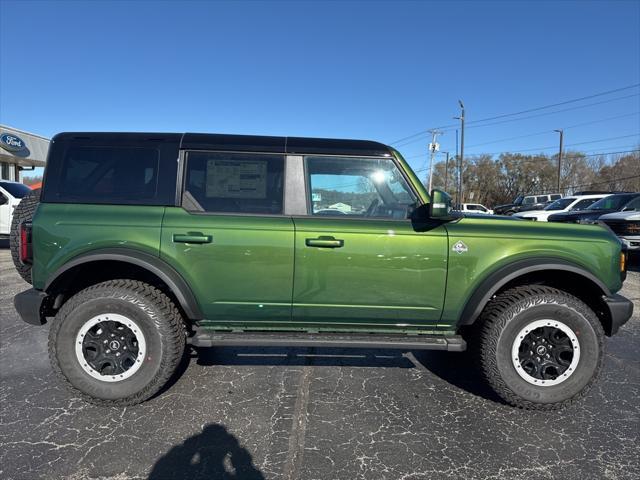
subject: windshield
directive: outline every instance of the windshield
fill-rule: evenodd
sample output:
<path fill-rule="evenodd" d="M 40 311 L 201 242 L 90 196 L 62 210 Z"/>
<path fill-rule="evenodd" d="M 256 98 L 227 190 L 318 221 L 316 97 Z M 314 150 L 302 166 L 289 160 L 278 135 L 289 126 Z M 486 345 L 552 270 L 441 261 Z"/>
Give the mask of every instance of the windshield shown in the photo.
<path fill-rule="evenodd" d="M 630 195 L 612 195 L 602 199 L 588 207 L 587 210 L 618 210 L 626 203 L 630 201 L 634 197 Z"/>
<path fill-rule="evenodd" d="M 555 201 L 543 209 L 548 211 L 552 210 L 563 210 L 569 206 L 569 205 L 577 199 L 569 197 L 567 198 L 563 198 Z"/>
<path fill-rule="evenodd" d="M 15 198 L 22 198 L 32 190 L 26 185 L 20 183 L 8 182 L 0 182 L 0 186 L 4 189 Z"/>
<path fill-rule="evenodd" d="M 640 210 L 640 196 L 639 196 L 624 206 L 624 211 L 636 211 Z"/>

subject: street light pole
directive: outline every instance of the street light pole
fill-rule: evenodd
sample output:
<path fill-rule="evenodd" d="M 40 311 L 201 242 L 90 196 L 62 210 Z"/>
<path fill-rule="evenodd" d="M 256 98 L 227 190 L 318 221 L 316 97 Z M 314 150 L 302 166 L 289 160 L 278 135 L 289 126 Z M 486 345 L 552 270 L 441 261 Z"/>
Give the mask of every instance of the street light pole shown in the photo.
<path fill-rule="evenodd" d="M 444 185 L 444 189 L 445 193 L 447 191 L 448 175 L 449 151 L 445 152 L 442 152 L 446 154 L 445 168 Z"/>
<path fill-rule="evenodd" d="M 557 129 L 553 131 L 560 133 L 559 144 L 558 163 L 557 186 L 557 193 L 561 193 L 560 188 L 561 190 L 561 168 L 563 152 L 563 129 Z"/>
<path fill-rule="evenodd" d="M 463 178 L 464 144 L 465 122 L 465 110 L 463 102 L 459 99 L 459 104 L 461 109 L 461 113 L 459 117 L 454 117 L 455 119 L 459 119 L 461 122 L 460 149 L 459 164 L 458 170 L 459 174 L 458 183 L 458 203 L 461 205 L 463 202 Z"/>

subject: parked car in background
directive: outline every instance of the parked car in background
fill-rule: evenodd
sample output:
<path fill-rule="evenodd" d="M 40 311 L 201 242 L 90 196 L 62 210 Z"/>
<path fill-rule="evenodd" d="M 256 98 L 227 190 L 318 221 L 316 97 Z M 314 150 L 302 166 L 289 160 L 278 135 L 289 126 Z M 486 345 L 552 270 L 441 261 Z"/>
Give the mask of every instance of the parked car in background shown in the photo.
<path fill-rule="evenodd" d="M 562 198 L 551 203 L 541 210 L 534 210 L 516 213 L 512 216 L 534 221 L 547 221 L 549 216 L 556 213 L 572 211 L 580 211 L 587 208 L 597 201 L 609 195 L 597 194 L 599 195 L 576 195 Z"/>
<path fill-rule="evenodd" d="M 548 217 L 548 222 L 578 223 L 581 224 L 596 224 L 601 216 L 605 214 L 621 211 L 627 204 L 636 198 L 640 197 L 640 193 L 623 193 L 610 195 L 594 203 L 586 209 L 581 211 L 572 211 L 553 214 Z"/>
<path fill-rule="evenodd" d="M 543 195 L 528 195 L 526 196 L 520 195 L 510 204 L 499 205 L 494 207 L 494 213 L 500 215 L 512 215 L 518 212 L 532 210 L 539 210 L 545 207 L 548 203 L 562 198 L 562 194 L 545 194 Z"/>
<path fill-rule="evenodd" d="M 25 195 L 32 191 L 29 187 L 19 182 L 7 181 L 2 180 L 0 183 L 0 236 L 8 236 L 10 232 L 10 228 L 14 209 Z"/>
<path fill-rule="evenodd" d="M 600 217 L 600 221 L 609 227 L 631 251 L 640 251 L 640 195 L 625 205 L 620 212 L 606 214 Z"/>
<path fill-rule="evenodd" d="M 490 215 L 494 214 L 494 211 L 488 208 L 481 204 L 469 203 L 463 203 L 459 211 L 466 213 L 488 214 Z"/>

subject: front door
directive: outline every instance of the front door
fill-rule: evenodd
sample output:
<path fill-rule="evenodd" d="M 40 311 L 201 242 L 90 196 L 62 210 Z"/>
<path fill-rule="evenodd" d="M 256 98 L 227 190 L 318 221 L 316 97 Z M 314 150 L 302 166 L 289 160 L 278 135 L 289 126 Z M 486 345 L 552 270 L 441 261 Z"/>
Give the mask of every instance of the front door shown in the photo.
<path fill-rule="evenodd" d="M 308 216 L 294 216 L 296 233 L 293 321 L 343 328 L 368 325 L 373 328 L 432 327 L 438 323 L 443 306 L 447 266 L 447 232 L 441 224 L 424 231 L 416 231 L 407 216 L 417 199 L 391 158 L 315 157 L 304 158 L 308 197 Z"/>
<path fill-rule="evenodd" d="M 245 327 L 265 325 L 265 321 L 289 322 L 291 318 L 291 301 L 293 280 L 294 230 L 292 219 L 283 215 L 284 175 L 284 155 L 241 153 L 189 152 L 185 155 L 184 176 L 184 188 L 181 207 L 166 208 L 162 229 L 161 256 L 181 274 L 193 291 L 206 319 L 227 325 Z"/>

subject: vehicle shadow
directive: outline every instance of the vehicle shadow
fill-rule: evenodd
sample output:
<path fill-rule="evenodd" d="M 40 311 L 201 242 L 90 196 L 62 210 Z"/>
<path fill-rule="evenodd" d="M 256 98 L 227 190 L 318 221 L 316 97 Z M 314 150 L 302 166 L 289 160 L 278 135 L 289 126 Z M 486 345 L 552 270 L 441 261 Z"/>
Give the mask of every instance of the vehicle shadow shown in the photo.
<path fill-rule="evenodd" d="M 372 349 L 310 348 L 244 347 L 222 347 L 220 348 L 199 348 L 194 356 L 198 365 L 209 366 L 216 365 L 239 366 L 257 365 L 278 366 L 323 366 L 409 368 L 416 368 L 429 372 L 449 384 L 474 395 L 501 404 L 505 404 L 482 379 L 470 352 L 456 353 L 442 351 L 422 350 L 404 353 L 400 350 Z"/>
<path fill-rule="evenodd" d="M 409 368 L 414 368 L 412 362 L 396 350 L 372 349 L 357 349 L 305 347 L 219 347 L 217 348 L 198 348 L 196 358 L 199 365 L 209 366 L 214 365 L 226 365 L 241 366 L 254 365 L 277 366 L 303 366 L 307 365 L 318 366 L 380 367 Z"/>
<path fill-rule="evenodd" d="M 460 353 L 452 353 L 441 351 L 426 351 L 413 351 L 409 357 L 413 356 L 416 362 L 416 367 L 425 369 L 444 381 L 471 394 L 499 404 L 506 404 L 491 388 L 482 378 L 478 367 L 471 353 L 467 351 Z"/>
<path fill-rule="evenodd" d="M 189 437 L 182 443 L 171 448 L 166 454 L 156 461 L 149 475 L 147 480 L 194 479 L 216 480 L 223 479 L 264 480 L 264 476 L 254 465 L 250 454 L 239 442 L 235 436 L 228 432 L 225 426 L 218 424 L 209 424 L 204 427 L 201 433 Z"/>

